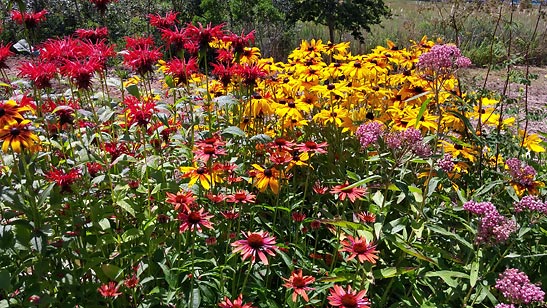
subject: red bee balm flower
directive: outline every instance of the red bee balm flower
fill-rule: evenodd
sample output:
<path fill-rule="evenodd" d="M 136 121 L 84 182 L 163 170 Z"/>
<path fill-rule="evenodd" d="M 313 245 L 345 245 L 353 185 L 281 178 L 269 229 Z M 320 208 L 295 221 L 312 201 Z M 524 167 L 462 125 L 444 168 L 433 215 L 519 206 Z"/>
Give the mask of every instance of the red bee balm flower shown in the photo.
<path fill-rule="evenodd" d="M 117 0 L 90 0 L 90 2 L 94 4 L 98 11 L 102 14 L 104 14 L 107 8 L 107 5 L 112 2 L 117 2 Z"/>
<path fill-rule="evenodd" d="M 27 28 L 30 29 L 35 28 L 38 24 L 46 19 L 45 16 L 48 12 L 45 10 L 33 13 L 22 12 L 15 10 L 11 12 L 11 16 L 14 21 L 18 24 L 23 25 Z"/>
<path fill-rule="evenodd" d="M 242 259 L 245 260 L 251 256 L 251 262 L 254 263 L 257 255 L 263 263 L 267 265 L 269 264 L 266 254 L 273 256 L 275 255 L 276 246 L 275 237 L 270 237 L 268 232 L 262 231 L 253 233 L 249 232 L 246 234 L 242 232 L 245 239 L 237 241 L 231 244 L 234 248 L 232 253 L 238 253 L 242 254 Z"/>
<path fill-rule="evenodd" d="M 286 283 L 283 285 L 289 289 L 293 289 L 292 299 L 295 303 L 297 300 L 297 296 L 300 295 L 306 302 L 310 301 L 307 294 L 306 291 L 313 290 L 315 289 L 308 286 L 308 285 L 314 282 L 315 278 L 311 276 L 302 276 L 302 269 L 297 269 L 299 270 L 293 271 L 289 279 L 282 278 Z"/>
<path fill-rule="evenodd" d="M 51 86 L 50 80 L 54 78 L 57 71 L 55 64 L 48 62 L 23 62 L 19 67 L 19 77 L 22 77 L 30 79 L 38 89 L 50 88 Z"/>
<path fill-rule="evenodd" d="M 374 244 L 367 242 L 367 239 L 363 237 L 355 238 L 351 236 L 347 236 L 347 240 L 340 242 L 344 246 L 340 251 L 350 252 L 350 256 L 346 260 L 348 261 L 354 259 L 356 256 L 360 263 L 369 262 L 375 264 L 378 258 L 377 254 L 380 252 L 374 249 L 377 247 Z"/>
<path fill-rule="evenodd" d="M 335 284 L 330 291 L 330 296 L 328 296 L 329 304 L 336 307 L 347 308 L 370 308 L 370 301 L 365 297 L 366 293 L 366 290 L 359 291 L 359 292 L 351 290 L 351 286 L 347 286 L 347 289 L 345 290 L 341 287 Z"/>
<path fill-rule="evenodd" d="M 11 44 L 7 44 L 7 45 L 0 44 L 0 69 L 7 69 L 8 67 L 6 63 L 7 58 L 13 55 L 14 53 L 10 50 L 11 46 Z"/>
<path fill-rule="evenodd" d="M 62 191 L 70 192 L 71 190 L 70 184 L 72 184 L 81 177 L 81 173 L 79 169 L 71 169 L 67 174 L 64 170 L 53 167 L 45 176 L 49 182 L 53 182 L 60 187 Z"/>

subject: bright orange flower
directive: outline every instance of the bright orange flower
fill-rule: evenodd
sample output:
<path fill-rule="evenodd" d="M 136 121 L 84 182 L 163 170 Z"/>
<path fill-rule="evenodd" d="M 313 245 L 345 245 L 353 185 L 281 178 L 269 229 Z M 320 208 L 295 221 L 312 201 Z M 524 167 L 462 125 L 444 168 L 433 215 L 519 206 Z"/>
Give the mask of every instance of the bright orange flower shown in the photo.
<path fill-rule="evenodd" d="M 12 100 L 9 100 L 4 102 L 0 102 L 0 127 L 4 127 L 6 125 L 13 124 L 17 122 L 20 122 L 24 120 L 22 113 L 26 111 L 31 111 L 29 106 L 22 107 L 18 105 L 16 101 Z"/>

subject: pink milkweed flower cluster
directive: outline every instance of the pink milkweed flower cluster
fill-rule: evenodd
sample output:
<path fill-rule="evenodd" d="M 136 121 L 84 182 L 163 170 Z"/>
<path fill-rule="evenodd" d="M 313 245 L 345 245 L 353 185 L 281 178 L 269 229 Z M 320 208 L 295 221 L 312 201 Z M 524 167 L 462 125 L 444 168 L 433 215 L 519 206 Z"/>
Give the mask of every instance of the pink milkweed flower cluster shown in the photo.
<path fill-rule="evenodd" d="M 514 304 L 529 304 L 533 302 L 543 303 L 544 299 L 545 293 L 538 285 L 530 283 L 529 277 L 525 273 L 513 268 L 509 268 L 499 275 L 499 277 L 496 281 L 495 288 L 502 293 L 506 300 Z"/>
<path fill-rule="evenodd" d="M 365 149 L 381 140 L 387 145 L 387 147 L 401 156 L 409 152 L 421 157 L 429 157 L 431 154 L 431 149 L 423 140 L 423 136 L 419 130 L 411 127 L 403 131 L 393 132 L 387 132 L 385 129 L 385 125 L 376 121 L 361 124 L 355 133 L 363 149 Z"/>
<path fill-rule="evenodd" d="M 449 153 L 445 153 L 447 154 L 444 154 L 443 158 L 437 161 L 437 166 L 442 170 L 446 172 L 451 172 L 454 170 L 455 164 L 453 160 L 453 156 Z"/>
<path fill-rule="evenodd" d="M 529 195 L 524 197 L 519 201 L 513 203 L 514 209 L 515 212 L 519 213 L 528 210 L 533 212 L 537 212 L 547 214 L 547 202 L 542 201 L 536 196 Z"/>
<path fill-rule="evenodd" d="M 536 171 L 533 167 L 526 164 L 516 158 L 511 158 L 506 160 L 506 165 L 508 169 L 509 174 L 510 174 L 514 181 L 526 187 L 533 185 L 534 179 L 536 175 Z"/>
<path fill-rule="evenodd" d="M 463 207 L 465 210 L 477 215 L 482 216 L 478 226 L 478 232 L 476 240 L 477 243 L 494 244 L 505 242 L 517 229 L 517 223 L 513 220 L 506 217 L 500 214 L 495 206 L 490 202 L 483 202 L 467 201 Z"/>
<path fill-rule="evenodd" d="M 355 134 L 359 139 L 362 148 L 365 149 L 370 145 L 376 142 L 384 130 L 384 126 L 382 123 L 376 121 L 365 123 L 360 125 Z"/>
<path fill-rule="evenodd" d="M 450 73 L 459 68 L 465 68 L 471 66 L 471 62 L 469 58 L 462 56 L 460 49 L 456 45 L 450 44 L 434 45 L 429 51 L 419 56 L 417 67 L 424 70 L 430 70 L 438 73 L 439 74 L 445 74 Z"/>

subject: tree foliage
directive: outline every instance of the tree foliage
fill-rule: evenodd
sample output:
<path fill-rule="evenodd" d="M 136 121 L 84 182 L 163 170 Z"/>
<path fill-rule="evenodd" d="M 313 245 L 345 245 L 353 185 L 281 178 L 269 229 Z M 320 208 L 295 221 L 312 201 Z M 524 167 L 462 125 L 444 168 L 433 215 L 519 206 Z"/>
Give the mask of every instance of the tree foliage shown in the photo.
<path fill-rule="evenodd" d="M 361 31 L 370 31 L 370 26 L 381 22 L 382 18 L 387 18 L 391 16 L 389 8 L 385 5 L 383 0 L 297 0 L 292 3 L 288 13 L 288 19 L 293 22 L 300 21 L 309 21 L 328 26 L 329 32 L 330 40 L 334 42 L 334 34 L 335 30 L 349 31 L 353 37 L 361 41 L 365 40 Z"/>

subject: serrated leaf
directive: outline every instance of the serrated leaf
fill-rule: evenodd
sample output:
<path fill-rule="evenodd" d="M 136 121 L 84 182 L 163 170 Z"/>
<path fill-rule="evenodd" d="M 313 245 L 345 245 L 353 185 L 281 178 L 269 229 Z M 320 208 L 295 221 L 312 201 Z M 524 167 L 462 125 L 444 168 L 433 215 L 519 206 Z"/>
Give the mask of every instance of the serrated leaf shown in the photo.
<path fill-rule="evenodd" d="M 109 264 L 104 264 L 100 266 L 103 272 L 109 279 L 113 281 L 117 281 L 121 274 L 122 274 L 123 270 L 119 267 L 115 265 Z"/>

